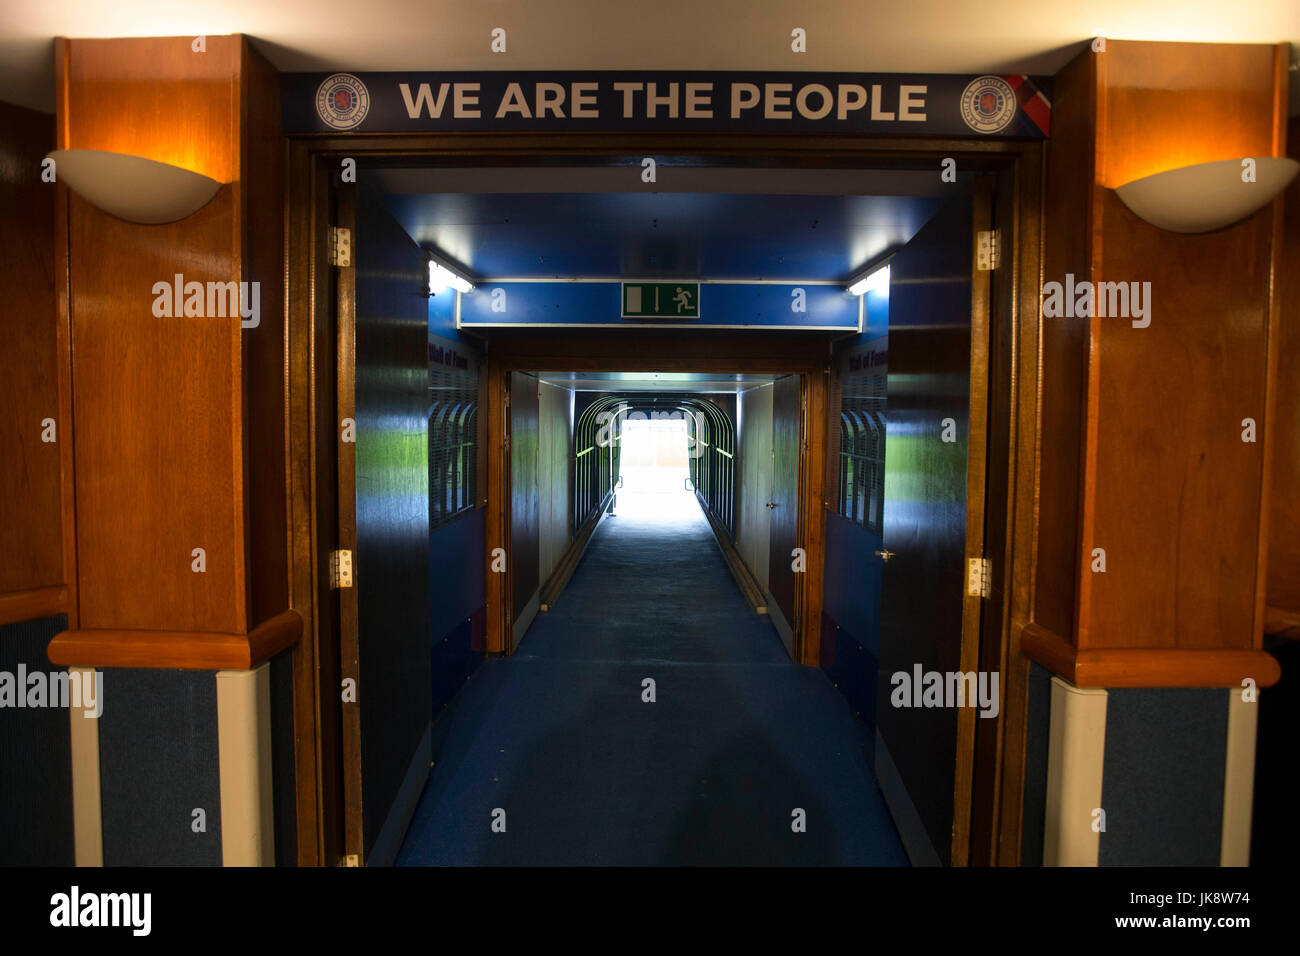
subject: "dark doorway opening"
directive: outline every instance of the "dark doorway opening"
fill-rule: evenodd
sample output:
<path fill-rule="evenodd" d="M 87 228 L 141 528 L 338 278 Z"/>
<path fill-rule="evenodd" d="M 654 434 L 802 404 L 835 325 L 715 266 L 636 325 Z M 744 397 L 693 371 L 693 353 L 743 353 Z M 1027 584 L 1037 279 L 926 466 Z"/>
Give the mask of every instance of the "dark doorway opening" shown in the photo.
<path fill-rule="evenodd" d="M 572 337 L 558 329 L 539 336 L 523 330 L 485 333 L 486 347 L 470 357 L 469 366 L 477 365 L 479 392 L 476 412 L 481 423 L 474 456 L 477 506 L 466 514 L 478 513 L 483 526 L 481 541 L 483 567 L 489 564 L 494 545 L 504 545 L 507 553 L 518 543 L 511 539 L 511 522 L 501 510 L 504 502 L 512 502 L 509 477 L 494 473 L 489 454 L 505 435 L 501 411 L 511 393 L 508 383 L 520 371 L 548 372 L 580 367 L 571 363 L 538 363 L 539 356 L 552 360 L 582 352 L 586 371 L 605 371 L 630 367 L 617 358 L 632 340 L 630 335 L 620 344 L 612 342 L 621 334 L 599 330 L 583 336 L 583 348 L 574 349 Z M 817 504 L 832 507 L 834 483 L 839 480 L 838 469 L 826 464 L 839 454 L 829 449 L 827 422 L 834 420 L 827 394 L 828 336 L 793 333 L 754 333 L 744 339 L 781 339 L 783 345 L 796 342 L 794 349 L 786 350 L 785 361 L 770 360 L 784 349 L 746 343 L 739 350 L 739 357 L 714 367 L 743 374 L 754 371 L 787 378 L 795 407 L 796 450 L 805 460 L 819 463 L 812 470 L 796 462 L 796 505 L 788 510 L 796 542 L 806 542 L 809 529 L 817 531 L 816 548 L 823 548 L 821 533 L 825 518 Z M 789 602 L 796 607 L 792 648 L 798 658 L 817 662 L 824 631 L 820 602 L 820 576 L 811 589 L 801 582 Z M 662 355 L 674 359 L 687 358 L 685 364 L 660 363 L 650 366 L 671 370 L 702 366 L 703 360 L 721 355 L 742 341 L 740 336 L 707 335 L 702 329 L 691 332 L 695 340 L 684 348 L 680 336 L 658 330 L 647 330 L 652 337 L 658 335 Z M 483 614 L 467 618 L 467 643 L 489 653 L 509 647 L 493 647 L 493 605 L 511 610 L 512 600 L 500 601 L 502 594 L 492 592 L 508 582 L 485 575 Z M 592 166 L 618 168 L 629 164 L 614 157 L 588 160 Z M 464 486 L 467 471 L 456 464 L 453 496 Z M 432 410 L 427 408 L 426 431 L 446 425 L 437 419 Z M 731 503 L 731 521 L 734 529 L 742 504 L 735 495 Z M 360 760 L 360 747 L 350 758 L 345 745 L 344 765 Z M 390 168 L 410 164 L 410 158 L 386 161 Z M 451 363 L 465 356 L 457 346 Z M 797 165 L 786 158 L 770 165 Z M 431 494 L 433 479 L 440 471 L 429 473 Z M 818 593 L 815 602 L 807 598 L 814 590 Z M 763 165 L 739 161 L 735 166 Z M 346 672 L 348 664 L 345 653 L 342 670 Z M 722 165 L 712 156 L 706 162 Z M 807 503 L 801 510 L 799 499 Z"/>

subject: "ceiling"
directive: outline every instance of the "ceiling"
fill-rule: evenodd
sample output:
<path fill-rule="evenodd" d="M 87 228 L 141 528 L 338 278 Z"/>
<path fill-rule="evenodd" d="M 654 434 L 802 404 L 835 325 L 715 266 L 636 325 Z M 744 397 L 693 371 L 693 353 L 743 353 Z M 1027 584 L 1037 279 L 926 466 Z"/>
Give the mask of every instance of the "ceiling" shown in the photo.
<path fill-rule="evenodd" d="M 1295 0 L 1024 0 L 824 0 L 813 5 L 777 0 L 550 0 L 366 0 L 205 0 L 183 3 L 167 0 L 8 0 L 0 4 L 0 99 L 53 112 L 53 37 L 88 37 L 247 34 L 281 71 L 661 69 L 873 71 L 877 72 L 1053 74 L 1096 36 L 1124 39 L 1217 42 L 1300 43 L 1300 3 Z M 507 52 L 496 55 L 489 50 L 490 31 L 498 26 L 507 30 Z M 794 26 L 807 30 L 807 53 L 792 53 L 789 38 Z M 1300 73 L 1292 72 L 1291 112 L 1300 114 Z"/>
<path fill-rule="evenodd" d="M 724 374 L 664 372 L 541 372 L 535 373 L 541 381 L 578 391 L 623 392 L 681 392 L 694 394 L 709 393 L 733 393 L 768 384 L 775 380 L 775 376 L 760 374 Z"/>
<path fill-rule="evenodd" d="M 699 166 L 689 157 L 661 157 L 656 186 L 640 183 L 640 162 L 619 166 L 480 168 L 377 168 L 365 172 L 377 180 L 396 219 L 416 241 L 441 253 L 479 279 L 578 277 L 845 280 L 882 252 L 905 243 L 968 179 L 945 184 L 933 169 L 799 169 Z"/>
<path fill-rule="evenodd" d="M 674 193 L 443 193 L 391 196 L 386 199 L 396 219 L 417 242 L 438 251 L 481 281 L 516 277 L 545 278 L 681 278 L 845 281 L 878 255 L 909 240 L 944 203 L 939 197 Z"/>

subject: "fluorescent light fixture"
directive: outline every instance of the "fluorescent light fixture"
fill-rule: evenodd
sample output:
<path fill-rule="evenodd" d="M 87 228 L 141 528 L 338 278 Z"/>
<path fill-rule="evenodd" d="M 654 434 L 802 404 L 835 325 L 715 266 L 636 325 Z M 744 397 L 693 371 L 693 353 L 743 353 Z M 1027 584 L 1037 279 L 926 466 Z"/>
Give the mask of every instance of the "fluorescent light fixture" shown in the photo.
<path fill-rule="evenodd" d="M 1167 231 L 1189 234 L 1204 233 L 1224 228 L 1245 219 L 1271 201 L 1283 191 L 1300 170 L 1300 163 L 1290 158 L 1260 157 L 1252 159 L 1231 159 L 1187 166 L 1144 177 L 1117 187 L 1116 194 L 1132 212 L 1145 221 Z"/>
<path fill-rule="evenodd" d="M 50 152 L 46 157 L 54 161 L 56 178 L 100 210 L 127 221 L 142 224 L 163 224 L 185 219 L 206 205 L 223 185 L 207 176 L 183 168 L 133 155 L 91 149 L 69 149 Z"/>
<path fill-rule="evenodd" d="M 852 295 L 861 296 L 870 291 L 887 290 L 889 285 L 890 273 L 890 268 L 887 264 L 859 278 L 849 285 L 847 291 Z"/>
<path fill-rule="evenodd" d="M 461 293 L 470 293 L 474 288 L 474 284 L 457 272 L 431 256 L 429 260 L 429 280 L 431 291 L 442 288 L 450 287 Z"/>

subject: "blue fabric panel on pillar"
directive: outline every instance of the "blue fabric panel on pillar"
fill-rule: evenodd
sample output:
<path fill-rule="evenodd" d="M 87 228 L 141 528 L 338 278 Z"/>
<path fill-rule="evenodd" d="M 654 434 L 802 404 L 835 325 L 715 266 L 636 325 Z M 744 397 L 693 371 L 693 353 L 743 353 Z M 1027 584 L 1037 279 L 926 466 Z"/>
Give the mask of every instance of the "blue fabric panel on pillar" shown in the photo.
<path fill-rule="evenodd" d="M 0 697 L 0 822 L 0 866 L 72 866 L 74 861 L 69 711 L 62 707 L 17 707 L 17 694 L 23 694 L 26 705 L 30 688 L 17 686 L 21 666 L 24 678 L 38 672 L 46 676 L 63 671 L 50 663 L 45 653 L 50 640 L 67 626 L 67 618 L 60 616 L 0 626 L 0 671 L 13 681 L 13 701 Z"/>
<path fill-rule="evenodd" d="M 1104 866 L 1218 866 L 1220 858 L 1229 689 L 1125 688 L 1108 690 L 1102 807 L 1106 812 L 1106 828 L 1101 834 L 1099 863 Z"/>
<path fill-rule="evenodd" d="M 218 732 L 215 671 L 117 669 L 104 671 L 103 690 L 104 704 L 99 726 L 104 865 L 108 866 L 221 866 L 222 854 Z"/>

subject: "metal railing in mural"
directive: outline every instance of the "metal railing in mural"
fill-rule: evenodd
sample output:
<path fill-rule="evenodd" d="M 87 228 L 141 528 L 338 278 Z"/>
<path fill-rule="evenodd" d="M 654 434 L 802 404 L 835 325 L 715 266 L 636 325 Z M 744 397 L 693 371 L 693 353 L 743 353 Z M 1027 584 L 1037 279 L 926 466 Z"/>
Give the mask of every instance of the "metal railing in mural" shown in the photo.
<path fill-rule="evenodd" d="M 885 462 L 885 424 L 879 413 L 862 409 L 845 408 L 841 413 L 841 422 L 839 476 L 839 513 L 877 535 L 882 534 Z"/>
<path fill-rule="evenodd" d="M 682 418 L 686 421 L 688 466 L 691 485 L 701 502 L 729 531 L 733 530 L 735 489 L 735 427 L 728 415 L 711 401 L 699 398 L 674 399 L 669 405 L 661 399 L 623 395 L 600 397 L 579 414 L 574 431 L 573 479 L 573 528 L 575 532 L 601 509 L 607 506 L 618 482 L 623 423 L 637 416 Z"/>
<path fill-rule="evenodd" d="M 429 520 L 431 532 L 476 506 L 478 476 L 477 470 L 478 388 L 477 376 L 462 371 L 438 370 L 430 387 L 431 402 L 428 415 Z"/>

